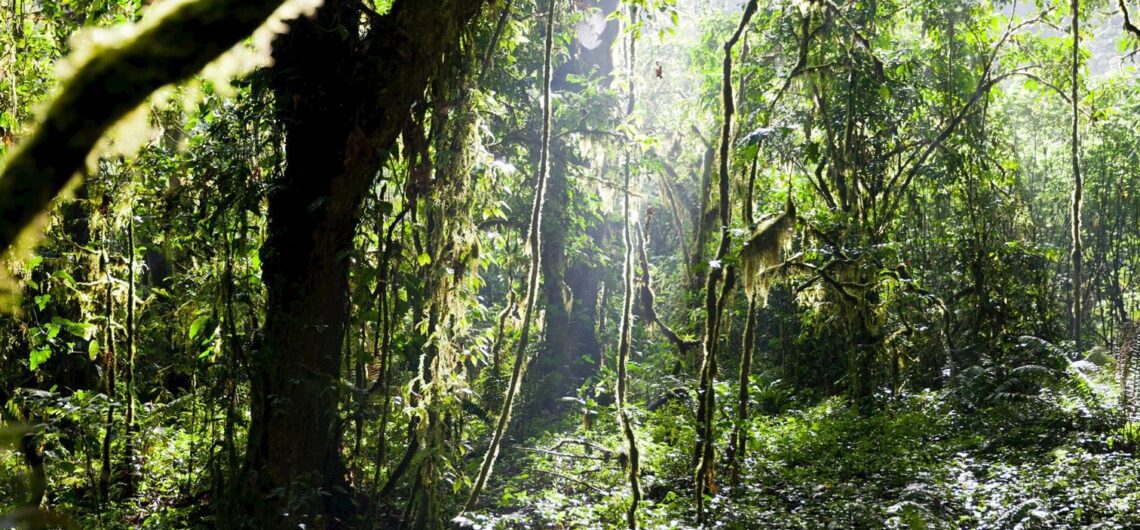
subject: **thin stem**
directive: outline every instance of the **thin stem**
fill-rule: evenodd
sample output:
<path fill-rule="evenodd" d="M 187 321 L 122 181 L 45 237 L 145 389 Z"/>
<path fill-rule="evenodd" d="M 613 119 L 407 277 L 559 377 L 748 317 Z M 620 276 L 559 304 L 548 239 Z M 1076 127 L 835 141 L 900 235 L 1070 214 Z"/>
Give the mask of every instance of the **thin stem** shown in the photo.
<path fill-rule="evenodd" d="M 698 524 L 706 523 L 705 495 L 715 493 L 715 436 L 713 419 L 715 408 L 715 396 L 714 385 L 717 367 L 716 355 L 718 344 L 720 320 L 728 288 L 731 284 L 732 270 L 723 266 L 709 271 L 706 286 L 705 306 L 706 310 L 706 330 L 703 343 L 703 356 L 698 391 L 698 432 L 695 456 L 697 460 L 694 474 L 695 496 Z M 729 190 L 729 170 L 731 149 L 732 122 L 735 111 L 732 83 L 732 50 L 746 29 L 757 8 L 757 0 L 751 0 L 746 6 L 739 25 L 729 40 L 725 43 L 722 76 L 722 102 L 724 113 L 721 131 L 719 171 L 719 206 L 721 239 L 716 258 L 717 263 L 723 263 L 731 244 Z M 717 286 L 723 286 L 724 292 L 718 297 Z"/>
<path fill-rule="evenodd" d="M 535 304 L 538 294 L 540 263 L 542 216 L 549 173 L 549 158 L 552 116 L 551 107 L 551 84 L 552 74 L 551 61 L 553 45 L 554 17 L 557 0 L 550 0 L 547 14 L 545 42 L 542 104 L 543 108 L 543 125 L 539 169 L 527 238 L 530 257 L 524 315 L 520 330 L 520 339 L 516 345 L 515 360 L 511 379 L 491 441 L 477 477 L 463 511 L 473 510 L 493 468 L 510 418 L 514 399 L 522 379 Z"/>

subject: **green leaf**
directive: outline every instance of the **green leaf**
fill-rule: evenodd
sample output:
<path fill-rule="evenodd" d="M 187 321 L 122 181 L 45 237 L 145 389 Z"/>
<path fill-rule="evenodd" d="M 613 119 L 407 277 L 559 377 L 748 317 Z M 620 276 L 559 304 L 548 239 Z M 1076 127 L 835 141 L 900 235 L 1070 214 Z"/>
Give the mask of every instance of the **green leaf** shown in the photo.
<path fill-rule="evenodd" d="M 88 352 L 89 360 L 94 361 L 98 356 L 100 352 L 100 346 L 98 341 L 91 340 L 88 344 Z"/>
<path fill-rule="evenodd" d="M 54 322 L 45 323 L 42 327 L 45 331 L 45 333 L 49 339 L 53 339 L 58 336 L 58 335 L 62 329 L 60 325 Z"/>
<path fill-rule="evenodd" d="M 76 287 L 77 283 L 73 276 L 67 272 L 63 270 L 59 270 L 52 274 L 52 278 L 62 279 L 64 284 L 65 285 L 72 288 Z"/>
<path fill-rule="evenodd" d="M 426 253 L 421 253 L 417 259 L 417 263 L 421 266 L 425 266 L 431 263 L 432 261 L 431 257 Z"/>
<path fill-rule="evenodd" d="M 94 324 L 73 322 L 68 320 L 63 320 L 63 325 L 68 332 L 74 336 L 89 340 L 93 338 L 97 329 Z"/>
<path fill-rule="evenodd" d="M 199 317 L 190 325 L 188 333 L 188 337 L 191 339 L 195 339 L 202 329 L 203 326 L 209 321 L 210 317 L 208 315 L 204 315 Z"/>
<path fill-rule="evenodd" d="M 31 352 L 29 356 L 29 366 L 31 370 L 35 370 L 43 363 L 50 359 L 52 352 L 50 348 L 45 347 L 43 348 L 37 349 Z"/>

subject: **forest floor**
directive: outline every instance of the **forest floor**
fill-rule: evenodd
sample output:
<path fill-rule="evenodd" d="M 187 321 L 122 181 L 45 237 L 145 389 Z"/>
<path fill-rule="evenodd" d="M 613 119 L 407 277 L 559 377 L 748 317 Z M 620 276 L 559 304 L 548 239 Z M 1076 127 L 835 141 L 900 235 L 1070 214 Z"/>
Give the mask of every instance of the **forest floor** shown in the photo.
<path fill-rule="evenodd" d="M 1140 464 L 1133 455 L 1137 431 L 1110 412 L 1110 384 L 1096 385 L 1087 395 L 1092 405 L 1069 392 L 1044 390 L 1032 395 L 1007 392 L 983 404 L 971 403 L 961 391 L 927 391 L 887 401 L 874 413 L 864 416 L 838 398 L 812 402 L 782 394 L 779 383 L 759 385 L 754 381 L 761 408 L 769 411 L 751 423 L 748 457 L 737 487 L 722 466 L 720 491 L 712 501 L 716 529 L 825 528 L 1140 528 Z M 459 521 L 460 525 L 477 528 L 617 528 L 628 500 L 628 487 L 622 475 L 622 440 L 611 418 L 601 417 L 588 432 L 578 425 L 531 440 L 529 447 L 508 451 L 516 457 L 504 463 L 499 477 L 512 477 L 492 494 L 498 507 Z M 638 418 L 642 463 L 645 498 L 641 511 L 644 528 L 689 528 L 693 526 L 691 467 L 692 429 L 685 426 L 691 413 L 687 404 L 677 401 Z M 720 434 L 727 439 L 732 406 L 724 406 Z M 731 389 L 725 386 L 721 403 L 731 404 Z"/>
<path fill-rule="evenodd" d="M 1059 371 L 1032 364 L 1004 372 L 979 369 L 967 380 L 946 389 L 917 391 L 881 399 L 872 413 L 863 414 L 841 397 L 822 398 L 799 393 L 778 379 L 756 374 L 752 380 L 752 418 L 748 423 L 748 453 L 736 485 L 721 452 L 716 495 L 710 502 L 715 529 L 991 529 L 1140 528 L 1140 423 L 1128 423 L 1120 416 L 1112 367 L 1078 361 Z M 552 425 L 521 421 L 484 495 L 486 508 L 453 520 L 453 527 L 481 529 L 621 529 L 629 500 L 623 438 L 616 425 L 613 408 L 585 400 Z M 212 528 L 208 497 L 186 495 L 188 491 L 206 491 L 201 470 L 185 477 L 192 438 L 177 429 L 147 429 L 141 444 L 151 449 L 142 472 L 152 478 L 136 498 L 105 513 L 89 504 L 95 464 L 80 456 L 95 454 L 94 431 L 75 437 L 60 429 L 48 430 L 52 505 L 82 528 Z M 636 393 L 652 405 L 630 407 L 640 447 L 644 499 L 639 511 L 642 528 L 695 529 L 692 493 L 693 395 L 646 384 Z M 85 395 L 51 399 L 57 425 L 81 426 L 98 414 L 100 402 Z M 0 498 L 22 499 L 23 463 L 14 451 L 0 457 Z M 727 447 L 735 411 L 735 384 L 719 383 L 718 450 Z M 178 400 L 145 416 L 154 420 L 195 414 Z M 521 434 L 528 429 L 546 429 L 539 435 Z"/>

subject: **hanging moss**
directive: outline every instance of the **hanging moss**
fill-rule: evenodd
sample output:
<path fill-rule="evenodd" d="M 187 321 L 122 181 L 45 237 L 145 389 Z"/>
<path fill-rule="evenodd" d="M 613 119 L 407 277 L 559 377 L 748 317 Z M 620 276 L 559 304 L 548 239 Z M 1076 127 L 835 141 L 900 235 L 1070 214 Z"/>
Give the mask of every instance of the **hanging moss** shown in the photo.
<path fill-rule="evenodd" d="M 744 288 L 750 299 L 758 295 L 761 302 L 766 301 L 771 279 L 774 275 L 768 273 L 780 263 L 782 254 L 790 248 L 794 231 L 796 215 L 794 203 L 789 201 L 784 212 L 764 220 L 752 231 L 741 252 L 741 261 L 744 274 Z"/>

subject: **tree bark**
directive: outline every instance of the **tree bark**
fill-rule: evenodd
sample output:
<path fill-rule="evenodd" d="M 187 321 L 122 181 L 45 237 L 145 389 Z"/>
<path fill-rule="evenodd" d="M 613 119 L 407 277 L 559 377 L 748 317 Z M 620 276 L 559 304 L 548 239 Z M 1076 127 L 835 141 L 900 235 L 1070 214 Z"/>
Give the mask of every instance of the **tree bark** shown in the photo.
<path fill-rule="evenodd" d="M 742 465 L 746 458 L 746 448 L 748 441 L 748 432 L 747 428 L 751 369 L 753 355 L 755 348 L 755 330 L 757 323 L 758 302 L 756 294 L 750 294 L 749 298 L 742 343 L 740 367 L 739 368 L 737 417 L 733 427 L 728 454 L 728 465 L 730 472 L 731 482 L 734 487 L 739 485 Z"/>
<path fill-rule="evenodd" d="M 528 395 L 533 394 L 532 406 L 536 412 L 553 410 L 559 407 L 562 397 L 573 394 L 592 367 L 582 358 L 598 359 L 601 352 L 595 330 L 597 292 L 600 274 L 592 264 L 581 263 L 582 257 L 567 255 L 567 228 L 571 221 L 569 168 L 563 156 L 553 156 L 547 189 L 543 215 L 549 221 L 543 223 L 541 260 L 543 304 L 545 310 L 546 340 L 542 345 L 543 353 L 534 360 L 534 377 L 528 384 Z M 559 149 L 558 145 L 552 145 L 552 149 Z"/>
<path fill-rule="evenodd" d="M 715 434 L 713 418 L 715 414 L 715 381 L 717 370 L 717 355 L 721 316 L 734 280 L 734 267 L 723 265 L 731 244 L 730 221 L 729 178 L 732 129 L 732 122 L 735 111 L 731 79 L 732 71 L 732 50 L 747 28 L 758 7 L 756 0 L 751 0 L 746 6 L 739 25 L 724 46 L 724 57 L 722 67 L 722 94 L 723 116 L 719 152 L 719 175 L 718 182 L 719 196 L 720 240 L 715 260 L 719 266 L 710 270 L 707 276 L 705 297 L 706 329 L 703 341 L 703 357 L 698 388 L 698 430 L 695 454 L 697 461 L 694 474 L 695 497 L 698 523 L 706 524 L 705 494 L 715 495 Z M 716 294 L 719 286 L 722 293 Z"/>
<path fill-rule="evenodd" d="M 1070 97 L 1072 112 L 1071 161 L 1074 181 L 1071 208 L 1072 243 L 1071 258 L 1073 267 L 1072 304 L 1073 334 L 1076 350 L 1082 352 L 1082 326 L 1083 310 L 1082 285 L 1083 279 L 1081 229 L 1081 212 L 1083 189 L 1083 183 L 1080 166 L 1079 121 L 1079 98 L 1080 34 L 1079 0 L 1072 0 L 1071 6 L 1072 14 L 1072 36 L 1071 93 Z"/>
<path fill-rule="evenodd" d="M 580 384 L 601 364 L 601 346 L 596 335 L 597 305 L 602 270 L 581 253 L 567 252 L 567 227 L 572 226 L 573 206 L 571 195 L 574 186 L 563 145 L 555 138 L 551 147 L 556 153 L 552 159 L 543 214 L 548 221 L 543 226 L 542 269 L 546 332 L 543 354 L 535 360 L 534 376 L 528 385 L 535 389 L 533 404 L 537 410 L 552 410 L 564 403 L 560 398 L 575 393 Z M 593 72 L 603 77 L 608 84 L 613 68 L 612 47 L 620 32 L 620 21 L 608 20 L 595 48 L 589 50 L 576 37 L 571 44 L 571 56 L 569 61 L 557 67 L 552 77 L 552 91 L 579 92 L 583 87 L 576 83 L 566 81 L 567 75 L 589 76 Z M 589 5 L 607 17 L 618 8 L 617 0 L 593 0 Z M 587 235 L 592 244 L 597 244 L 601 236 L 596 229 L 589 229 Z"/>
<path fill-rule="evenodd" d="M 126 413 L 124 423 L 124 463 L 126 467 L 126 484 L 128 495 L 134 496 L 137 481 L 135 459 L 135 436 L 136 394 L 134 376 L 136 355 L 137 329 L 135 300 L 136 294 L 135 225 L 133 204 L 128 215 L 127 226 L 128 252 L 128 287 L 126 305 L 126 320 L 127 360 L 125 382 Z"/>
<path fill-rule="evenodd" d="M 479 12 L 484 0 L 397 1 L 387 14 L 371 19 L 368 35 L 361 35 L 361 14 L 354 1 L 329 0 L 313 20 L 298 20 L 275 42 L 272 81 L 278 114 L 286 135 L 286 169 L 270 193 L 267 238 L 261 252 L 267 296 L 264 341 L 251 363 L 251 421 L 245 465 L 235 488 L 260 492 L 261 499 L 246 499 L 245 513 L 253 513 L 260 527 L 340 528 L 350 523 L 354 512 L 340 452 L 341 426 L 338 420 L 340 362 L 347 310 L 349 260 L 362 203 L 377 173 L 410 119 L 412 106 L 422 101 L 430 79 L 438 73 L 445 53 L 456 43 L 460 30 Z M 411 182 L 412 196 L 427 183 Z"/>
<path fill-rule="evenodd" d="M 542 101 L 543 122 L 540 151 L 539 172 L 536 180 L 530 220 L 527 236 L 529 263 L 526 285 L 527 289 L 519 340 L 516 344 L 513 371 L 500 413 L 493 432 L 489 447 L 480 466 L 479 472 L 464 506 L 465 512 L 474 509 L 496 462 L 503 437 L 510 420 L 514 398 L 518 391 L 525 367 L 530 331 L 538 288 L 542 240 L 543 210 L 547 188 L 551 140 L 552 102 L 551 94 L 552 74 L 551 62 L 553 45 L 554 24 L 557 0 L 549 0 L 545 26 Z"/>
<path fill-rule="evenodd" d="M 117 367 L 114 330 L 114 315 L 113 280 L 109 255 L 106 224 L 110 221 L 104 218 L 101 239 L 100 266 L 105 287 L 104 298 L 104 314 L 103 347 L 104 393 L 107 398 L 105 428 L 101 451 L 101 468 L 99 478 L 99 491 L 102 503 L 106 504 L 109 499 L 111 475 L 111 456 L 114 433 L 114 403 Z"/>
<path fill-rule="evenodd" d="M 29 467 L 27 507 L 38 510 L 45 498 L 47 487 L 47 479 L 44 464 L 44 453 L 38 432 L 33 430 L 23 434 L 20 438 L 20 449 L 24 458 L 25 464 Z"/>
<path fill-rule="evenodd" d="M 638 526 L 637 512 L 641 498 L 640 473 L 640 450 L 637 444 L 633 425 L 627 410 L 628 364 L 631 352 L 634 298 L 633 244 L 630 227 L 630 192 L 631 180 L 630 153 L 628 145 L 624 151 L 623 232 L 624 249 L 623 272 L 623 309 L 621 325 L 618 362 L 617 405 L 620 426 L 626 440 L 628 460 L 627 476 L 629 483 L 631 500 L 627 512 L 627 525 L 630 530 L 637 530 Z M 629 40 L 627 65 L 630 76 L 626 118 L 632 115 L 636 100 L 636 88 L 633 81 L 636 61 L 636 36 L 631 34 Z M 636 7 L 630 7 L 630 18 L 636 21 L 637 13 Z"/>

